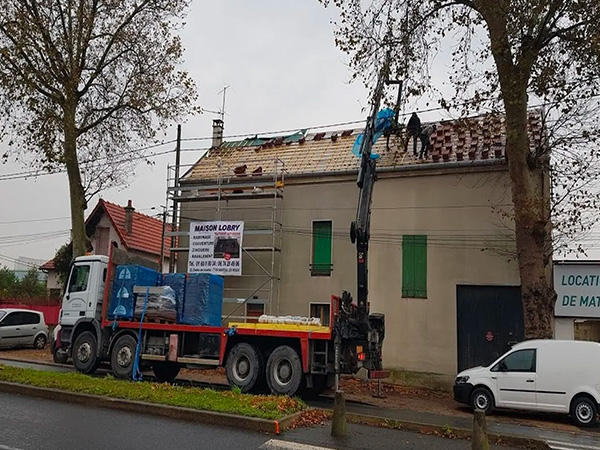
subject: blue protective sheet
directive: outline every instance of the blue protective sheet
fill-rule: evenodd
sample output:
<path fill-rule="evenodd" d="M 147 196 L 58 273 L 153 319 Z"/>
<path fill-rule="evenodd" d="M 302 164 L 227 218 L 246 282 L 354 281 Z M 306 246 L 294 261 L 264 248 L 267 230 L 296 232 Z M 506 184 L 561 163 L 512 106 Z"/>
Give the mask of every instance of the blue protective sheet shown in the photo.
<path fill-rule="evenodd" d="M 174 291 L 176 295 L 177 318 L 177 322 L 181 323 L 183 315 L 183 306 L 185 297 L 186 277 L 186 273 L 164 273 L 162 276 L 162 285 L 171 287 Z"/>
<path fill-rule="evenodd" d="M 224 283 L 223 278 L 212 274 L 194 273 L 188 273 L 185 291 L 185 298 L 181 323 L 191 325 L 202 325 L 221 326 L 221 321 L 223 298 L 223 291 Z"/>
<path fill-rule="evenodd" d="M 108 313 L 109 320 L 126 319 L 132 319 L 134 315 L 135 305 L 135 297 L 133 291 L 133 286 L 157 286 L 160 279 L 160 273 L 151 269 L 137 265 L 121 265 L 117 266 Z"/>
<path fill-rule="evenodd" d="M 391 108 L 387 108 L 380 111 L 377 115 L 376 122 L 373 139 L 372 143 L 374 144 L 383 134 L 385 130 L 392 126 L 392 120 L 395 114 L 395 112 Z M 360 157 L 362 155 L 360 153 L 363 140 L 363 135 L 362 133 L 357 136 L 352 148 L 352 153 L 356 156 Z M 377 159 L 381 156 L 375 153 L 371 153 L 371 159 Z"/>

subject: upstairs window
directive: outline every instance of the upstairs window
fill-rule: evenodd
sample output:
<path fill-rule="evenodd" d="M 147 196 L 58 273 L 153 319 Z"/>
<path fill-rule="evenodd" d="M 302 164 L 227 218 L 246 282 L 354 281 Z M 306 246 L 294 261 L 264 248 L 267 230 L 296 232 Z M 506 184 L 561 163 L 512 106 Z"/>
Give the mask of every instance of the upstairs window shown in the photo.
<path fill-rule="evenodd" d="M 314 276 L 330 276 L 332 271 L 332 221 L 328 220 L 329 221 L 314 221 L 312 227 L 312 252 L 311 275 Z"/>
<path fill-rule="evenodd" d="M 427 298 L 427 236 L 423 235 L 404 235 L 402 239 L 402 297 L 409 298 Z"/>

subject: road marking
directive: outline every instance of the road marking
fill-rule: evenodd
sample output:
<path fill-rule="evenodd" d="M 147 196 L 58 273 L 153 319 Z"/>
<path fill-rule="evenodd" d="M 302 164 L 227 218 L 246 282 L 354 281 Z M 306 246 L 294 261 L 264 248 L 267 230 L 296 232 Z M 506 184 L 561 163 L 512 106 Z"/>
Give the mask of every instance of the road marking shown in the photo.
<path fill-rule="evenodd" d="M 333 450 L 325 447 L 316 446 L 308 444 L 304 444 L 286 441 L 276 439 L 272 439 L 260 446 L 260 449 L 271 450 Z"/>
<path fill-rule="evenodd" d="M 0 444 L 0 450 L 22 450 L 20 449 L 15 447 L 11 447 L 4 445 Z"/>
<path fill-rule="evenodd" d="M 589 445 L 577 444 L 566 442 L 561 441 L 547 440 L 547 443 L 551 449 L 556 450 L 581 450 L 586 449 L 593 450 L 597 450 L 600 446 L 593 446 Z"/>

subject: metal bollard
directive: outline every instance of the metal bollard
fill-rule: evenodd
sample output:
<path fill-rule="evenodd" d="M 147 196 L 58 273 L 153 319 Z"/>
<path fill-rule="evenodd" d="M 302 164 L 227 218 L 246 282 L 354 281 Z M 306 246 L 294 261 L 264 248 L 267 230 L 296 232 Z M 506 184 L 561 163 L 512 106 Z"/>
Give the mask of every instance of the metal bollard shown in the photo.
<path fill-rule="evenodd" d="M 474 409 L 474 417 L 472 439 L 472 450 L 489 450 L 490 446 L 487 431 L 486 418 L 484 410 Z"/>

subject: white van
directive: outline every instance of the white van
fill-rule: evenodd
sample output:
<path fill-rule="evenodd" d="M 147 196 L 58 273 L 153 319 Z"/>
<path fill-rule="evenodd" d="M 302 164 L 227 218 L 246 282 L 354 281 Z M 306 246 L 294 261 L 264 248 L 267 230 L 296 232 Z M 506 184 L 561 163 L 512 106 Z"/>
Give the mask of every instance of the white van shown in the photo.
<path fill-rule="evenodd" d="M 580 341 L 534 340 L 517 344 L 508 352 L 487 367 L 477 367 L 460 372 L 456 378 L 454 388 L 454 397 L 456 401 L 467 404 L 474 408 L 490 413 L 495 408 L 503 408 L 535 411 L 569 413 L 577 426 L 590 426 L 595 423 L 600 399 L 600 343 Z"/>

